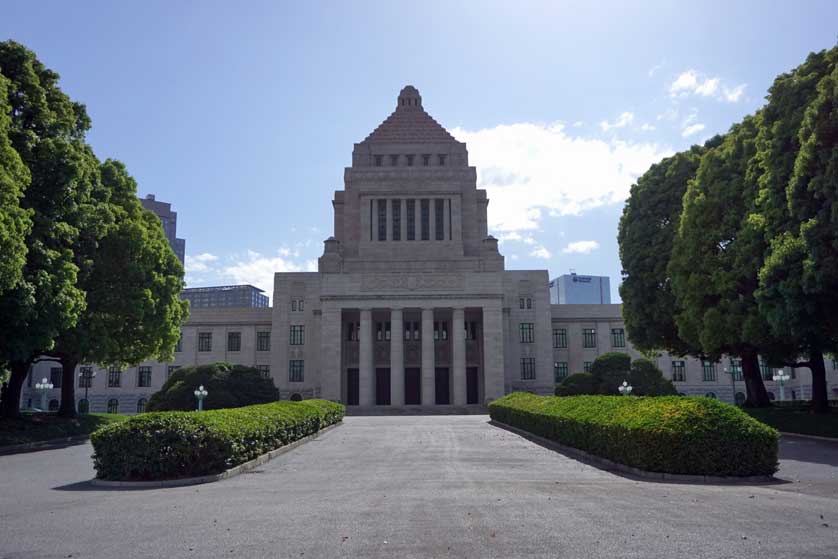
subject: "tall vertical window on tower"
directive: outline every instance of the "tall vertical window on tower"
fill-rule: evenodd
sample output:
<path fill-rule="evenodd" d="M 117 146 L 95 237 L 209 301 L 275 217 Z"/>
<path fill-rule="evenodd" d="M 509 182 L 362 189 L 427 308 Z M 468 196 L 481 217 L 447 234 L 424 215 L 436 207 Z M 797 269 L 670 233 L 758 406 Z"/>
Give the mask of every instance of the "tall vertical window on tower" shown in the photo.
<path fill-rule="evenodd" d="M 407 166 L 413 166 L 414 162 L 415 155 L 411 154 L 407 154 L 406 157 L 407 162 Z"/>
<path fill-rule="evenodd" d="M 387 199 L 380 199 L 377 201 L 378 209 L 378 241 L 385 241 L 386 239 L 387 222 L 386 211 Z"/>
<path fill-rule="evenodd" d="M 444 240 L 444 199 L 435 199 L 435 240 Z"/>
<path fill-rule="evenodd" d="M 446 154 L 439 154 L 438 157 L 439 166 L 445 166 L 446 160 Z"/>
<path fill-rule="evenodd" d="M 399 241 L 401 240 L 401 199 L 391 199 L 392 229 L 392 240 Z"/>
<path fill-rule="evenodd" d="M 421 214 L 420 218 L 421 224 L 421 240 L 429 240 L 429 223 L 430 201 L 427 199 L 423 199 L 420 201 L 421 209 L 420 207 Z"/>
<path fill-rule="evenodd" d="M 374 163 L 375 167 L 380 167 L 382 166 L 382 162 L 383 156 L 381 155 L 375 155 L 374 158 Z"/>
<path fill-rule="evenodd" d="M 407 228 L 406 233 L 407 240 L 411 241 L 415 239 L 415 200 L 409 198 L 406 202 L 406 224 Z"/>

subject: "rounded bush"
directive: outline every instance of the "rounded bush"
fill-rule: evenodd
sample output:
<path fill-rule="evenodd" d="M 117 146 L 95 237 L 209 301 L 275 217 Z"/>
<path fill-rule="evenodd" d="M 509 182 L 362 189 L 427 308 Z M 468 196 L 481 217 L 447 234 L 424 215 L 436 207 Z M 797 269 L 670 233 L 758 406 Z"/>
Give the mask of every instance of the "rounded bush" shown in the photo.
<path fill-rule="evenodd" d="M 645 358 L 641 358 L 634 361 L 631 365 L 631 369 L 629 377 L 629 381 L 633 388 L 633 394 L 640 396 L 660 396 L 677 395 L 677 391 L 671 380 L 665 378 L 661 370 L 657 367 L 655 363 Z"/>
<path fill-rule="evenodd" d="M 183 367 L 173 371 L 161 389 L 152 395 L 146 405 L 146 411 L 191 411 L 196 409 L 198 403 L 193 392 L 202 384 L 209 393 L 203 403 L 204 410 L 239 407 L 277 401 L 280 395 L 271 377 L 266 377 L 255 368 L 225 363 L 215 363 L 206 365 Z"/>
<path fill-rule="evenodd" d="M 779 433 L 749 416 L 738 408 L 711 398 L 597 396 L 548 397 L 518 392 L 491 402 L 489 412 L 492 419 L 516 427 L 557 442 L 620 463 L 649 471 L 693 475 L 734 476 L 770 475 L 777 471 Z"/>
<path fill-rule="evenodd" d="M 579 373 L 567 376 L 561 384 L 556 387 L 555 392 L 556 396 L 571 396 L 589 394 L 594 394 L 597 389 L 597 384 L 592 375 L 588 373 Z"/>
<path fill-rule="evenodd" d="M 631 358 L 627 353 L 611 352 L 597 357 L 592 364 L 591 369 L 591 374 L 597 386 L 596 392 L 590 393 L 610 394 L 614 395 L 619 394 L 618 387 L 625 381 L 629 380 L 631 365 Z"/>

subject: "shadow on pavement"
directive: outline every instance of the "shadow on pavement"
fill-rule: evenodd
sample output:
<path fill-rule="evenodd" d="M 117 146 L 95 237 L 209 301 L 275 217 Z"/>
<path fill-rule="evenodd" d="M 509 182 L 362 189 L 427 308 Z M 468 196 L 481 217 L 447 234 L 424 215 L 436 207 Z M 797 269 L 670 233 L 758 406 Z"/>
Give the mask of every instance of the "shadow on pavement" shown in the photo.
<path fill-rule="evenodd" d="M 781 435 L 779 454 L 780 460 L 791 460 L 801 462 L 826 465 L 836 467 L 838 467 L 838 440 L 834 441 L 828 441 L 812 439 L 790 435 Z"/>

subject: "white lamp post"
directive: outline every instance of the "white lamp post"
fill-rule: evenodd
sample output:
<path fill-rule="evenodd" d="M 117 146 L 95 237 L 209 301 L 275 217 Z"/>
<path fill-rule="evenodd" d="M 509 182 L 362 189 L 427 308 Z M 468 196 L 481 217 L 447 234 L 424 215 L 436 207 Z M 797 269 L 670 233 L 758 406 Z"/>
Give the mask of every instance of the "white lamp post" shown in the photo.
<path fill-rule="evenodd" d="M 198 411 L 202 411 L 203 407 L 203 402 L 204 398 L 208 395 L 208 391 L 204 387 L 203 385 L 200 385 L 198 389 L 193 392 L 198 401 Z"/>
<path fill-rule="evenodd" d="M 784 372 L 785 371 L 781 369 L 774 372 L 773 380 L 778 383 L 779 389 L 779 397 L 780 401 L 784 401 L 784 384 L 790 379 L 790 375 Z"/>
<path fill-rule="evenodd" d="M 634 388 L 630 385 L 629 385 L 627 381 L 623 381 L 622 386 L 621 384 L 618 388 L 619 392 L 624 396 L 629 396 Z"/>
<path fill-rule="evenodd" d="M 41 410 L 46 412 L 47 406 L 46 402 L 47 392 L 52 389 L 53 389 L 53 385 L 46 377 L 40 382 L 36 383 L 35 388 L 41 392 Z"/>

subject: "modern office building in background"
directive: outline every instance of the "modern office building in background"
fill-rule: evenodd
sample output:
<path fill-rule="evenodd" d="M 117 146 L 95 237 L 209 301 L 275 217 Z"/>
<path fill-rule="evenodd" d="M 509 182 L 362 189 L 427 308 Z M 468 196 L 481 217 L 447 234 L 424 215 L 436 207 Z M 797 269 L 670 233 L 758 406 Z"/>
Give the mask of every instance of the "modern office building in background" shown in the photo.
<path fill-rule="evenodd" d="M 611 304 L 610 291 L 610 282 L 608 276 L 594 276 L 580 275 L 573 272 L 559 276 L 549 282 L 551 304 Z"/>
<path fill-rule="evenodd" d="M 144 198 L 140 198 L 140 202 L 144 208 L 156 214 L 161 220 L 165 234 L 172 248 L 182 264 L 185 263 L 185 239 L 177 238 L 177 212 L 171 211 L 171 203 L 156 201 L 155 194 L 149 194 Z"/>
<path fill-rule="evenodd" d="M 207 287 L 187 288 L 182 291 L 181 298 L 190 301 L 190 308 L 268 308 L 269 301 L 263 290 L 248 284 L 244 285 L 218 286 Z"/>

